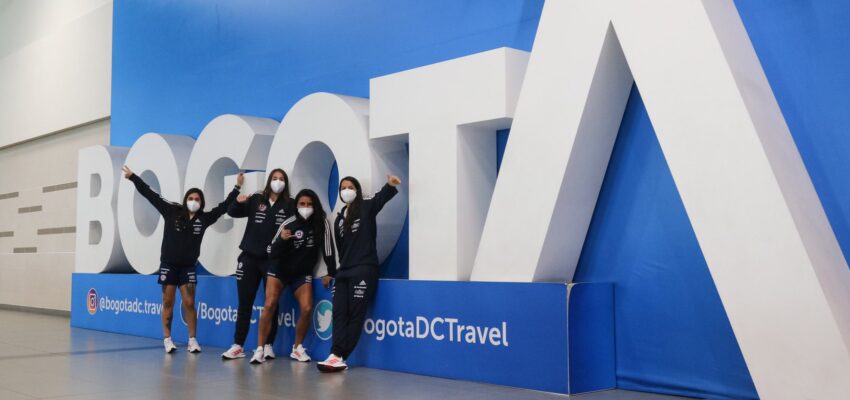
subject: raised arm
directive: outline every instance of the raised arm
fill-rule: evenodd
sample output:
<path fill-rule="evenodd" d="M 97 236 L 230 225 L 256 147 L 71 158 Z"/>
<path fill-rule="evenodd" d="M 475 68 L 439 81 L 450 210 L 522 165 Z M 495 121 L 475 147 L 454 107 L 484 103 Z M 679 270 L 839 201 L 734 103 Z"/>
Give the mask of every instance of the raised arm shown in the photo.
<path fill-rule="evenodd" d="M 164 215 L 170 210 L 179 207 L 178 204 L 165 200 L 162 196 L 151 189 L 149 185 L 144 182 L 140 177 L 132 172 L 127 166 L 123 166 L 122 170 L 125 178 L 131 181 L 135 186 L 137 191 L 151 203 L 157 210 L 160 214 Z"/>
<path fill-rule="evenodd" d="M 243 195 L 239 195 L 235 202 L 231 203 L 227 210 L 228 215 L 233 218 L 243 218 L 249 216 L 250 206 L 251 203 L 254 199 L 254 195 L 250 196 Z"/>
<path fill-rule="evenodd" d="M 400 179 L 396 176 L 392 175 L 388 175 L 387 183 L 373 196 L 372 199 L 376 205 L 372 208 L 375 215 L 378 213 L 388 201 L 392 199 L 398 192 L 397 186 L 401 184 Z"/>
<path fill-rule="evenodd" d="M 240 186 L 236 185 L 228 195 L 225 200 L 220 203 L 209 212 L 204 214 L 208 224 L 213 224 L 222 216 L 223 216 L 230 205 L 235 202 L 237 197 L 239 196 Z"/>
<path fill-rule="evenodd" d="M 220 203 L 209 212 L 204 214 L 204 217 L 209 225 L 213 224 L 227 211 L 230 205 L 234 203 L 239 195 L 244 179 L 244 174 L 240 172 L 237 178 L 237 183 L 225 199 L 225 200 Z"/>

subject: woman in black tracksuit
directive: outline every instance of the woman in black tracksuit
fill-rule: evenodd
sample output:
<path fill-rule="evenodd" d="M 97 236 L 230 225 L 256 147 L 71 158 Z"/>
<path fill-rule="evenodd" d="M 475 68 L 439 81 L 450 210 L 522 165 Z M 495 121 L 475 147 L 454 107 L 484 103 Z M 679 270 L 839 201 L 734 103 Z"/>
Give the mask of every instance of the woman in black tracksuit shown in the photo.
<path fill-rule="evenodd" d="M 398 191 L 396 187 L 402 182 L 395 176 L 388 176 L 387 182 L 373 198 L 364 200 L 359 182 L 354 177 L 345 177 L 340 181 L 340 199 L 347 204 L 337 215 L 334 225 L 335 238 L 340 260 L 338 270 L 329 270 L 329 275 L 322 279 L 326 285 L 332 276 L 334 280 L 333 297 L 333 341 L 330 356 L 324 361 L 317 364 L 321 372 L 337 372 L 347 369 L 345 361 L 353 351 L 361 334 L 368 304 L 374 296 L 378 280 L 378 259 L 376 247 L 376 237 L 377 233 L 376 216 L 383 207 Z"/>
<path fill-rule="evenodd" d="M 154 206 L 164 219 L 164 231 L 161 249 L 161 262 L 158 279 L 163 291 L 163 307 L 161 315 L 165 349 L 167 353 L 171 353 L 177 349 L 171 338 L 171 325 L 177 286 L 181 290 L 182 305 L 189 332 L 188 352 L 199 353 L 201 349 L 196 339 L 197 315 L 194 306 L 196 280 L 196 266 L 200 251 L 201 243 L 206 229 L 220 218 L 237 197 L 244 179 L 243 173 L 238 175 L 237 184 L 224 201 L 208 212 L 203 212 L 205 203 L 203 192 L 196 188 L 189 189 L 184 196 L 182 204 L 167 201 L 154 191 L 138 176 L 127 167 L 123 166 L 124 177 L 134 184 L 138 192 Z"/>
<path fill-rule="evenodd" d="M 313 294 L 312 282 L 314 270 L 321 254 L 329 269 L 335 269 L 335 259 L 332 232 L 326 218 L 326 214 L 316 193 L 309 189 L 302 189 L 296 197 L 297 213 L 283 222 L 269 247 L 271 263 L 268 273 L 264 310 L 260 322 L 257 348 L 250 363 L 264 363 L 264 343 L 274 322 L 271 313 L 266 311 L 276 310 L 280 295 L 284 287 L 289 285 L 300 307 L 300 315 L 296 325 L 295 340 L 289 357 L 303 363 L 311 360 L 302 344 L 310 325 L 312 316 Z"/>
<path fill-rule="evenodd" d="M 234 337 L 234 343 L 221 357 L 225 359 L 245 358 L 243 347 L 249 331 L 254 302 L 260 284 L 266 282 L 269 261 L 267 247 L 281 224 L 295 213 L 294 202 L 290 196 L 287 174 L 281 169 L 275 169 L 269 174 L 264 190 L 249 197 L 242 196 L 228 209 L 228 215 L 234 218 L 248 217 L 248 222 L 240 246 L 242 252 L 238 258 L 236 276 L 237 280 L 238 302 L 237 316 Z M 277 324 L 272 324 L 266 343 L 264 357 L 270 359 L 275 357 L 272 346 L 277 330 Z"/>

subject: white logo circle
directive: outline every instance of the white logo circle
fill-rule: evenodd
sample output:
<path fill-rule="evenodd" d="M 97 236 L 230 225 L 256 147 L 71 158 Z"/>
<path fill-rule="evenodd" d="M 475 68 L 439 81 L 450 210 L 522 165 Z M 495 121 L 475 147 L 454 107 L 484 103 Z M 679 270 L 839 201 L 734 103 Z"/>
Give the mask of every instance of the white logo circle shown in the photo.
<path fill-rule="evenodd" d="M 331 302 L 327 300 L 321 300 L 316 305 L 314 310 L 313 323 L 314 330 L 319 339 L 326 341 L 330 339 L 332 334 L 332 322 L 333 316 L 332 312 L 333 306 Z"/>

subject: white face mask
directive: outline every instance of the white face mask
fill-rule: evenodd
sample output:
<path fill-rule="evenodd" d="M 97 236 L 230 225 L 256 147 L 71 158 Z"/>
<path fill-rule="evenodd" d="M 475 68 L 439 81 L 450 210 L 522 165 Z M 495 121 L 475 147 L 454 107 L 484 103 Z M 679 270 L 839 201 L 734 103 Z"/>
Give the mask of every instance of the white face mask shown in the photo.
<path fill-rule="evenodd" d="M 344 203 L 349 204 L 356 198 L 356 191 L 351 189 L 346 188 L 340 191 L 340 197 Z"/>
<path fill-rule="evenodd" d="M 200 208 L 200 202 L 192 200 L 188 200 L 190 201 L 187 201 L 187 207 L 189 211 L 193 213 L 198 211 Z"/>
<path fill-rule="evenodd" d="M 303 219 L 307 220 L 313 213 L 313 208 L 311 207 L 299 207 L 298 210 L 299 214 L 301 215 Z"/>
<path fill-rule="evenodd" d="M 272 180 L 270 183 L 271 190 L 275 193 L 281 193 L 284 189 L 286 185 L 284 180 Z"/>

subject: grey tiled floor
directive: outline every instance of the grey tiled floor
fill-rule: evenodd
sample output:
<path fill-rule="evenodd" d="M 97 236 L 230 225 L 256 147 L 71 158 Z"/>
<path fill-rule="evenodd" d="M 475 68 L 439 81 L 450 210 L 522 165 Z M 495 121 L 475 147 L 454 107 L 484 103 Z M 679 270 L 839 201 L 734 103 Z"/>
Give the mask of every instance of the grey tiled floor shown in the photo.
<path fill-rule="evenodd" d="M 121 399 L 142 400 L 165 399 L 456 399 L 565 399 L 565 396 L 492 385 L 442 379 L 363 368 L 355 368 L 344 373 L 332 375 L 320 375 L 314 363 L 304 364 L 281 359 L 259 366 L 251 366 L 247 360 L 224 362 L 218 356 L 224 349 L 208 347 L 200 355 L 189 355 L 183 350 L 173 355 L 165 355 L 158 340 L 71 328 L 67 318 L 14 311 L 0 310 L 0 400 L 46 398 L 92 400 Z M 663 400 L 678 399 L 673 397 L 622 391 L 608 391 L 570 397 L 579 400 Z"/>

